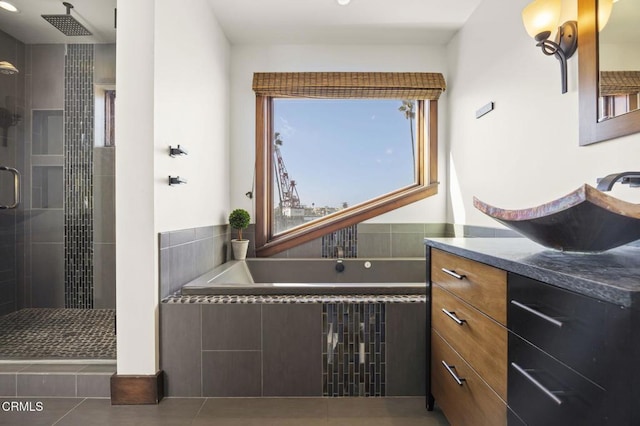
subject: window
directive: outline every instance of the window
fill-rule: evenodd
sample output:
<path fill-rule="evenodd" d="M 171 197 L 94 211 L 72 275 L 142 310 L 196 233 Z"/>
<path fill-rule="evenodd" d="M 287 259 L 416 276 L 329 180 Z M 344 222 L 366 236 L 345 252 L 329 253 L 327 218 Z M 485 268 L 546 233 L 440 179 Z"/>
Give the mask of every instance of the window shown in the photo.
<path fill-rule="evenodd" d="M 115 100 L 116 94 L 115 90 L 105 90 L 105 141 L 104 146 L 111 147 L 115 146 Z"/>
<path fill-rule="evenodd" d="M 437 99 L 445 87 L 442 75 L 430 73 L 256 73 L 253 79 L 257 98 L 256 112 L 256 251 L 259 256 L 267 256 L 437 193 Z"/>
<path fill-rule="evenodd" d="M 95 84 L 94 87 L 94 143 L 96 147 L 115 147 L 115 105 L 116 91 L 114 85 L 102 84 Z"/>

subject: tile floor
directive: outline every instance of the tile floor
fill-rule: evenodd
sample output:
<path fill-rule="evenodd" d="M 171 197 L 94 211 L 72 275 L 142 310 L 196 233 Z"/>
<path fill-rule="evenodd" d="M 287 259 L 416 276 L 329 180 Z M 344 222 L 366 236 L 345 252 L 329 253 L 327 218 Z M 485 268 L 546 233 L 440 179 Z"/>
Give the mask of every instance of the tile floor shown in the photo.
<path fill-rule="evenodd" d="M 428 413 L 424 407 L 424 397 L 414 398 L 165 398 L 159 405 L 137 406 L 111 406 L 110 399 L 53 398 L 27 399 L 0 399 L 0 426 L 40 426 L 95 426 L 114 425 L 123 426 L 180 425 L 250 426 L 254 425 L 267 426 L 313 426 L 317 425 L 354 426 L 364 425 L 369 426 L 391 425 L 396 426 L 448 426 L 447 421 L 438 409 Z M 42 411 L 23 412 L 9 411 L 11 401 L 30 402 L 32 410 L 37 410 L 41 403 Z"/>
<path fill-rule="evenodd" d="M 27 308 L 0 317 L 0 359 L 105 359 L 116 360 L 116 339 L 114 327 L 115 315 L 115 309 L 71 309 Z"/>

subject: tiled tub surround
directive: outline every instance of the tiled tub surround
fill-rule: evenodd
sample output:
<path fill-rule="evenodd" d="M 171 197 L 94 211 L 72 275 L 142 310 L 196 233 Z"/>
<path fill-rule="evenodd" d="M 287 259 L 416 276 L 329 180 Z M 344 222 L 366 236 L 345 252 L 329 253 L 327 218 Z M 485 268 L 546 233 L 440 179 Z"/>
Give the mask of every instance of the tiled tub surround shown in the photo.
<path fill-rule="evenodd" d="M 185 284 L 217 266 L 231 259 L 229 240 L 235 237 L 235 231 L 231 232 L 227 224 L 213 226 L 185 229 L 160 233 L 160 294 L 162 298 L 174 293 Z M 351 247 L 351 254 L 355 253 L 358 259 L 375 258 L 404 258 L 411 257 L 424 259 L 423 238 L 428 237 L 463 236 L 518 236 L 514 231 L 480 227 L 461 226 L 443 223 L 413 224 L 365 224 L 357 224 L 356 247 Z M 322 237 L 284 252 L 270 258 L 319 259 L 323 257 L 323 246 Z M 255 250 L 254 241 L 255 229 L 252 223 L 242 236 L 250 240 L 248 257 L 255 258 Z"/>
<path fill-rule="evenodd" d="M 426 322 L 424 287 L 414 295 L 362 294 L 331 294 L 330 288 L 347 288 L 346 283 L 424 282 L 425 271 L 423 238 L 427 237 L 460 235 L 471 236 L 516 236 L 512 231 L 438 223 L 434 224 L 357 224 L 357 259 L 344 259 L 347 274 L 339 275 L 338 284 L 317 292 L 323 286 L 313 285 L 316 294 L 292 294 L 292 286 L 285 292 L 276 291 L 269 294 L 256 294 L 255 289 L 246 290 L 236 285 L 232 291 L 204 291 L 212 294 L 173 295 L 185 284 L 225 263 L 230 258 L 228 246 L 232 234 L 226 225 L 160 233 L 161 295 L 164 299 L 160 306 L 161 368 L 165 373 L 166 396 L 321 396 L 329 393 L 322 378 L 327 368 L 322 353 L 328 354 L 326 331 L 323 338 L 323 312 L 330 305 L 378 304 L 385 313 L 385 351 L 376 353 L 385 355 L 384 383 L 386 395 L 424 395 L 425 368 L 420 356 L 426 352 Z M 247 259 L 247 265 L 254 265 L 250 272 L 252 280 L 259 283 L 321 281 L 325 284 L 336 283 L 336 278 L 318 278 L 317 272 L 309 273 L 309 264 L 297 263 L 302 258 L 327 262 L 327 274 L 335 274 L 335 259 L 321 259 L 323 254 L 322 238 L 265 259 Z M 397 278 L 407 272 L 408 268 L 376 269 L 377 261 L 404 260 L 396 258 L 414 258 L 416 278 Z M 374 265 L 367 280 L 343 277 L 360 269 L 368 258 Z M 251 240 L 249 256 L 255 256 L 253 224 L 242 235 Z M 351 376 L 344 380 L 344 367 L 350 363 L 343 358 L 342 384 L 351 383 Z M 268 263 L 284 259 L 295 262 L 288 264 Z M 358 375 L 355 389 L 361 389 Z M 394 275 L 390 280 L 387 273 Z"/>
<path fill-rule="evenodd" d="M 185 284 L 217 266 L 222 264 L 229 258 L 228 251 L 229 229 L 228 225 L 218 225 L 159 233 L 160 252 L 159 256 L 160 268 L 160 297 L 163 298 L 177 291 Z"/>
<path fill-rule="evenodd" d="M 165 299 L 160 307 L 160 367 L 165 373 L 165 395 L 172 397 L 330 396 L 363 395 L 388 396 L 425 395 L 425 366 L 422 360 L 426 353 L 426 297 L 422 295 L 298 295 L 244 295 L 175 296 Z M 360 348 L 360 322 L 367 317 L 369 335 L 364 337 L 364 346 Z M 360 370 L 360 350 L 365 349 L 361 375 Z M 373 318 L 373 330 L 369 328 Z"/>
<path fill-rule="evenodd" d="M 310 258 L 335 257 L 335 245 L 343 245 L 345 258 L 355 257 L 360 258 L 389 258 L 424 257 L 424 249 L 423 242 L 424 238 L 450 237 L 517 237 L 521 235 L 511 230 L 506 229 L 446 223 L 360 223 L 277 254 L 271 257 L 286 258 Z M 242 235 L 250 240 L 248 257 L 255 257 L 255 227 L 252 223 Z M 235 231 L 230 234 L 230 238 L 235 238 Z"/>
<path fill-rule="evenodd" d="M 386 304 L 380 303 L 354 302 L 356 303 L 323 303 L 323 396 L 363 396 L 386 396 Z"/>

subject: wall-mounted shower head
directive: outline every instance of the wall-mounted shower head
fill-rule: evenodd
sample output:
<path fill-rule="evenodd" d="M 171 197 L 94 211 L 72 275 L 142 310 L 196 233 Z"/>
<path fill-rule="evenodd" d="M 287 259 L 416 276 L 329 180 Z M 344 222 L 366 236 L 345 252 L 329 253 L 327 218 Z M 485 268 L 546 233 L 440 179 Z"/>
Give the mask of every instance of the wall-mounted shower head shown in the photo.
<path fill-rule="evenodd" d="M 4 74 L 11 75 L 19 73 L 19 71 L 14 65 L 9 62 L 5 61 L 0 61 L 0 73 Z"/>
<path fill-rule="evenodd" d="M 67 2 L 62 3 L 66 8 L 66 14 L 58 15 L 40 15 L 61 32 L 67 36 L 88 36 L 93 34 L 71 15 L 71 10 L 74 6 Z"/>

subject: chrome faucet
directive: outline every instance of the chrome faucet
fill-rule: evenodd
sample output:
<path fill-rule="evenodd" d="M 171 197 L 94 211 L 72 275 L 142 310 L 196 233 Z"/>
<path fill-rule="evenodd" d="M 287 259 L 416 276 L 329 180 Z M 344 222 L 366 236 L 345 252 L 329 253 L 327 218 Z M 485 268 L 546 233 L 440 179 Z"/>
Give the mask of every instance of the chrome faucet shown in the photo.
<path fill-rule="evenodd" d="M 640 187 L 640 172 L 623 172 L 621 173 L 616 173 L 605 176 L 607 177 L 597 179 L 597 189 L 604 192 L 610 191 L 616 182 L 619 182 L 623 184 L 628 184 L 632 187 Z"/>

